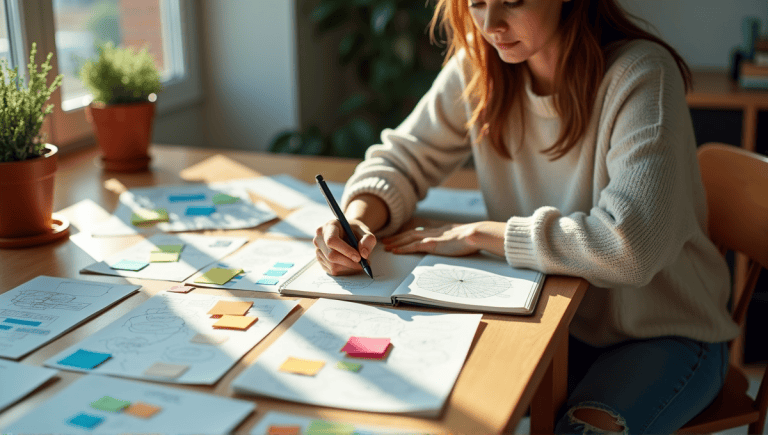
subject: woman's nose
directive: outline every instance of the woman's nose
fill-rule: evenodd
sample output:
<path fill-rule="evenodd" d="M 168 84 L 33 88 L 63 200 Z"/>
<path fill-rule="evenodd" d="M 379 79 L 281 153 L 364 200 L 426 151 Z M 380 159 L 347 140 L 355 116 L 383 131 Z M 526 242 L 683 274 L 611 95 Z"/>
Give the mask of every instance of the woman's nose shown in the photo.
<path fill-rule="evenodd" d="M 487 34 L 498 33 L 506 31 L 508 26 L 504 18 L 503 13 L 498 7 L 490 6 L 486 9 L 486 14 L 484 22 L 484 30 Z"/>

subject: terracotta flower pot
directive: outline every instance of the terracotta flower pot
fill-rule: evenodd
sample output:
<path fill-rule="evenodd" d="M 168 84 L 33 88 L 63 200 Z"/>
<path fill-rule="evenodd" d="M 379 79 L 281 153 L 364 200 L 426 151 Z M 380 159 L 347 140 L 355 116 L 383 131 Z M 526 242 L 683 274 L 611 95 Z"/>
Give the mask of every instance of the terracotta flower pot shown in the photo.
<path fill-rule="evenodd" d="M 130 104 L 108 105 L 100 103 L 91 103 L 86 109 L 86 117 L 93 126 L 97 143 L 101 151 L 104 169 L 111 171 L 124 172 L 136 172 L 146 170 L 149 165 L 148 147 L 150 142 L 155 112 L 155 102 L 142 102 Z"/>
<path fill-rule="evenodd" d="M 58 149 L 55 145 L 46 144 L 47 153 L 43 156 L 23 161 L 0 163 L 0 239 L 14 239 L 39 235 L 51 232 L 52 224 L 53 200 L 55 175 L 57 168 L 57 155 Z"/>

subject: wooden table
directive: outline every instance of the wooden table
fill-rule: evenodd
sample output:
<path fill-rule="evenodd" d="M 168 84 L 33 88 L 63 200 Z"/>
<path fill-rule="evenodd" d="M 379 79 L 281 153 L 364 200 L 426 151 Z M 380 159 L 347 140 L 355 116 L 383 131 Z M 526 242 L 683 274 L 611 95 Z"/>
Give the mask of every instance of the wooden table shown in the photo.
<path fill-rule="evenodd" d="M 466 362 L 439 419 L 429 419 L 315 407 L 262 397 L 236 395 L 230 387 L 231 382 L 312 305 L 315 299 L 300 299 L 300 309 L 295 310 L 270 334 L 241 360 L 215 386 L 177 386 L 208 393 L 254 401 L 259 407 L 236 431 L 246 433 L 271 409 L 326 419 L 387 426 L 434 433 L 495 433 L 514 429 L 532 402 L 532 433 L 552 432 L 555 412 L 565 399 L 568 326 L 587 288 L 586 280 L 570 277 L 548 276 L 535 313 L 528 317 L 484 314 Z M 310 183 L 318 171 L 329 181 L 345 181 L 351 174 L 358 161 L 346 159 L 273 155 L 239 151 L 222 151 L 171 146 L 153 145 L 151 171 L 138 174 L 105 173 L 99 166 L 98 152 L 94 149 L 81 150 L 62 157 L 56 177 L 55 209 L 70 219 L 72 236 L 97 218 L 81 201 L 90 199 L 110 213 L 116 207 L 119 192 L 125 188 L 193 182 L 211 182 L 246 177 L 287 173 Z M 138 242 L 139 236 L 90 239 L 90 244 L 77 244 L 68 239 L 42 246 L 16 250 L 0 250 L 0 294 L 40 275 L 142 285 L 140 292 L 56 340 L 28 355 L 20 362 L 41 366 L 45 360 L 107 325 L 155 294 L 173 285 L 168 282 L 79 274 L 80 269 L 94 262 L 90 252 L 108 256 Z M 66 387 L 84 374 L 61 371 L 58 380 L 39 389 L 0 415 L 0 427 L 5 426 Z M 476 179 L 472 170 L 462 170 L 453 175 L 444 186 L 476 188 Z M 273 294 L 196 288 L 195 292 L 246 297 L 280 298 Z M 255 229 L 227 231 L 226 235 L 245 236 L 252 240 L 262 236 L 269 223 Z M 280 216 L 288 211 L 275 206 Z M 208 234 L 220 234 L 224 231 L 209 231 Z"/>

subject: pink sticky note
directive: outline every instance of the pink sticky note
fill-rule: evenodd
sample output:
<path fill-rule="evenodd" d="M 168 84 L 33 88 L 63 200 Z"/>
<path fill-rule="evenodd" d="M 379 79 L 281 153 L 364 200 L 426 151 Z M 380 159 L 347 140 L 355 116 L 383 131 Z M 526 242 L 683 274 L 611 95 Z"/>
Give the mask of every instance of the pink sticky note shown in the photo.
<path fill-rule="evenodd" d="M 390 344 L 390 338 L 373 338 L 352 336 L 341 350 L 342 352 L 346 352 L 350 357 L 379 357 L 385 354 Z"/>

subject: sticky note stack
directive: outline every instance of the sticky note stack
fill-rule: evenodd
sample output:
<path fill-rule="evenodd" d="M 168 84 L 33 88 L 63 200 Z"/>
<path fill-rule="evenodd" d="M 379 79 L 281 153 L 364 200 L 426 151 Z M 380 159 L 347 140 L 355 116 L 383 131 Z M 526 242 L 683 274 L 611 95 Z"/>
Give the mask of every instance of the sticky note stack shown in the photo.
<path fill-rule="evenodd" d="M 348 357 L 378 359 L 383 359 L 387 354 L 391 344 L 389 338 L 375 338 L 352 336 L 341 350 L 342 352 L 346 352 Z"/>
<path fill-rule="evenodd" d="M 208 313 L 213 318 L 220 319 L 211 326 L 216 329 L 225 329 L 246 330 L 254 323 L 259 319 L 259 318 L 245 315 L 253 304 L 253 302 L 237 301 L 218 301 Z"/>

